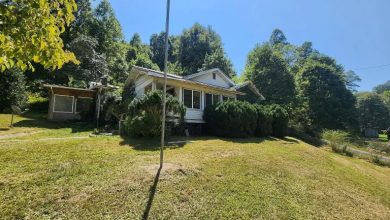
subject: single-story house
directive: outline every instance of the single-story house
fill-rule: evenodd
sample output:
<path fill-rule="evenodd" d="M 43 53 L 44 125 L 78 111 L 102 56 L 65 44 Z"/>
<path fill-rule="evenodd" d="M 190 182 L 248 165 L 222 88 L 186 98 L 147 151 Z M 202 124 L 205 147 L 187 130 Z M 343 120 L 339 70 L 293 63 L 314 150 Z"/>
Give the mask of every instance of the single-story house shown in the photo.
<path fill-rule="evenodd" d="M 254 94 L 260 98 L 264 98 L 256 88 L 250 83 L 246 83 L 242 86 L 237 85 L 225 74 L 218 68 L 212 69 L 184 76 L 182 76 L 171 74 L 167 74 L 167 93 L 168 93 L 182 101 L 185 106 L 187 107 L 185 117 L 184 117 L 186 125 L 192 130 L 201 130 L 201 125 L 206 122 L 203 119 L 203 112 L 206 106 L 211 105 L 217 102 L 222 102 L 231 99 L 237 99 L 238 96 L 246 94 L 237 90 L 240 88 L 248 86 L 254 91 Z M 147 92 L 163 88 L 164 73 L 159 71 L 149 69 L 137 66 L 133 66 L 129 75 L 128 81 L 134 82 L 135 88 L 135 93 L 137 97 L 141 96 Z"/>

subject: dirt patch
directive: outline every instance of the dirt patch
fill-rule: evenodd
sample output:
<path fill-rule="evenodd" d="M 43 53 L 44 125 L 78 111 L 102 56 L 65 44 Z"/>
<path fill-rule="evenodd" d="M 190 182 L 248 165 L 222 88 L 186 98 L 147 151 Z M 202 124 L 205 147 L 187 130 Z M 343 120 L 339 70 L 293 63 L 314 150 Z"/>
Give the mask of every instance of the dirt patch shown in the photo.
<path fill-rule="evenodd" d="M 161 171 L 161 177 L 166 177 L 172 175 L 184 176 L 195 175 L 200 172 L 198 169 L 186 167 L 183 165 L 179 163 L 178 164 L 174 163 L 165 163 L 163 164 L 163 168 Z M 142 166 L 140 167 L 147 171 L 147 173 L 153 176 L 155 176 L 158 171 L 159 167 L 159 164 L 152 164 L 154 165 Z"/>
<path fill-rule="evenodd" d="M 222 152 L 217 152 L 212 155 L 213 157 L 224 158 L 237 156 L 241 156 L 245 154 L 243 152 L 235 151 L 220 151 Z"/>
<path fill-rule="evenodd" d="M 38 131 L 36 132 L 21 132 L 17 133 L 9 134 L 0 135 L 0 139 L 4 139 L 18 137 L 26 136 L 34 134 L 39 133 Z"/>

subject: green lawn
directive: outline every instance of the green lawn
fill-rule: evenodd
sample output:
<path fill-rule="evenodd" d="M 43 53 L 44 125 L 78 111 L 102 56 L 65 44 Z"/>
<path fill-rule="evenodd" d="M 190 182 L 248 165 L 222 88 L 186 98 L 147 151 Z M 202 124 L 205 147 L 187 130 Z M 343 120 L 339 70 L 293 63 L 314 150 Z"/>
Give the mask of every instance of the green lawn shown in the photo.
<path fill-rule="evenodd" d="M 146 215 L 151 219 L 322 219 L 326 218 L 349 219 L 390 219 L 390 168 L 382 167 L 360 159 L 346 157 L 332 152 L 327 148 L 316 148 L 292 138 L 281 139 L 247 139 L 193 138 L 189 144 L 170 146 L 165 152 L 165 167 L 156 180 L 157 167 L 159 159 L 158 142 L 147 140 L 124 140 L 118 136 L 108 137 L 87 137 L 93 128 L 82 124 L 50 123 L 41 118 L 20 118 L 16 128 L 7 131 L 8 115 L 0 115 L 0 147 L 0 217 L 15 219 L 25 218 L 30 219 L 55 218 L 72 219 L 139 219 Z M 27 132 L 32 134 L 16 137 L 11 136 Z"/>

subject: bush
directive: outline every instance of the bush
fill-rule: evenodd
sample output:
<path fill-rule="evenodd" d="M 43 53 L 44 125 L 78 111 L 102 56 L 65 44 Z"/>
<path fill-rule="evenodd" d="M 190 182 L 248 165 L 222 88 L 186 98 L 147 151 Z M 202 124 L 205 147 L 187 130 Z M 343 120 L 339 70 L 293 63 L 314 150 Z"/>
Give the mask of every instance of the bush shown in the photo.
<path fill-rule="evenodd" d="M 289 123 L 288 113 L 284 108 L 279 105 L 275 104 L 273 104 L 266 107 L 268 108 L 270 113 L 272 116 L 272 135 L 276 137 L 283 137 L 287 135 L 288 133 L 288 121 Z"/>
<path fill-rule="evenodd" d="M 257 123 L 257 113 L 256 108 L 252 105 L 246 102 L 238 101 L 228 101 L 226 102 L 221 102 L 215 105 L 209 106 L 205 109 L 204 116 L 205 122 L 206 120 L 208 130 L 210 134 L 225 137 L 246 137 L 254 135 Z"/>
<path fill-rule="evenodd" d="M 15 105 L 21 108 L 25 107 L 27 99 L 26 86 L 24 73 L 18 69 L 11 69 L 0 73 L 0 112 L 11 111 L 11 105 Z"/>
<path fill-rule="evenodd" d="M 33 93 L 35 94 L 30 94 L 28 97 L 28 102 L 27 100 L 29 110 L 35 112 L 47 113 L 49 105 L 49 100 L 46 98 L 41 96 L 37 93 Z"/>
<path fill-rule="evenodd" d="M 338 130 L 323 130 L 322 135 L 321 133 L 322 138 L 330 142 L 332 142 L 340 144 L 349 143 L 351 139 L 350 134 L 344 131 Z"/>
<path fill-rule="evenodd" d="M 158 90 L 156 91 L 152 91 L 138 98 L 134 98 L 129 105 L 128 111 L 128 115 L 124 123 L 127 134 L 134 137 L 155 137 L 160 136 L 161 128 L 162 102 L 163 92 Z M 167 95 L 166 102 L 166 109 L 167 115 L 176 115 L 179 117 L 176 124 L 179 125 L 184 121 L 184 117 L 186 109 L 184 105 L 177 99 L 171 96 L 172 95 Z M 167 124 L 171 124 L 173 118 L 167 116 Z M 166 126 L 167 129 L 173 126 Z M 166 133 L 169 134 L 169 131 Z"/>
<path fill-rule="evenodd" d="M 270 136 L 272 133 L 272 124 L 273 118 L 272 114 L 269 109 L 265 106 L 260 106 L 262 105 L 255 104 L 254 106 L 256 110 L 257 114 L 257 123 L 255 131 L 255 136 L 263 137 Z"/>

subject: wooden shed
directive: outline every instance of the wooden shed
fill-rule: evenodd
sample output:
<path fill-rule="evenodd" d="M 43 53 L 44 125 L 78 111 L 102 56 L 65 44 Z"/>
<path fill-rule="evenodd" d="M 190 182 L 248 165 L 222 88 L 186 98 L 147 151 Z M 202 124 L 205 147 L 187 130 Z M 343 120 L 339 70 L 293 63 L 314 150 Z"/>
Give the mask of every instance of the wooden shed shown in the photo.
<path fill-rule="evenodd" d="M 60 121 L 76 119 L 81 119 L 81 113 L 91 111 L 93 112 L 94 104 L 96 97 L 96 90 L 70 87 L 61 86 L 57 85 L 44 84 L 43 87 L 47 88 L 49 93 L 49 98 L 48 119 L 51 120 Z"/>

